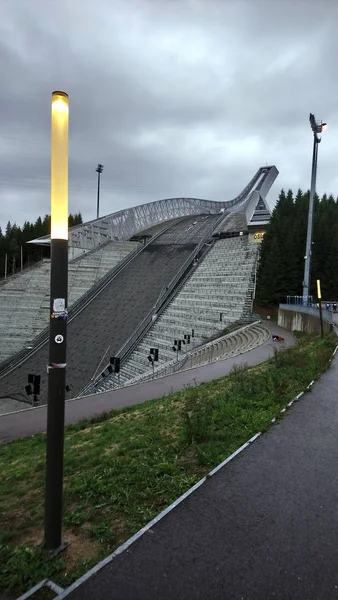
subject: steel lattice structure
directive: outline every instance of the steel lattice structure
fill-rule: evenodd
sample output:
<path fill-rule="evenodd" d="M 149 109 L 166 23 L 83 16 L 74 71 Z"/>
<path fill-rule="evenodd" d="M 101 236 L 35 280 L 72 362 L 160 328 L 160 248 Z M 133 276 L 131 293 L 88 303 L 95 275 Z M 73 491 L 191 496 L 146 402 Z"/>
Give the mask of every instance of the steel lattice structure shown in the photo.
<path fill-rule="evenodd" d="M 74 247 L 92 249 L 109 240 L 125 240 L 150 227 L 174 218 L 205 213 L 218 213 L 223 210 L 229 212 L 244 211 L 248 224 L 254 213 L 256 205 L 259 200 L 264 202 L 267 194 L 278 175 L 278 169 L 274 166 L 266 166 L 259 169 L 249 183 L 237 197 L 229 201 L 219 202 L 201 199 L 189 198 L 172 198 L 160 200 L 125 209 L 71 228 L 69 232 L 69 246 Z M 50 244 L 50 239 L 49 235 L 29 242 L 36 244 Z"/>

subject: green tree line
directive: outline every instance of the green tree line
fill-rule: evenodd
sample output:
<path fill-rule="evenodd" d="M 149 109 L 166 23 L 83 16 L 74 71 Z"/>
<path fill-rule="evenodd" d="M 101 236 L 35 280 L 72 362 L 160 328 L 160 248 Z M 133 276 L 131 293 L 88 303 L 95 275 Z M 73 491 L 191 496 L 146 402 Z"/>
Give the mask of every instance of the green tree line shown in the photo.
<path fill-rule="evenodd" d="M 0 228 L 0 278 L 5 276 L 5 263 L 7 254 L 7 276 L 13 274 L 21 269 L 21 249 L 22 247 L 23 268 L 27 267 L 47 256 L 50 254 L 48 247 L 37 247 L 26 243 L 30 240 L 50 234 L 50 215 L 46 215 L 43 219 L 39 216 L 34 224 L 26 220 L 22 227 L 8 222 L 4 234 Z M 83 223 L 81 213 L 69 215 L 69 227 Z"/>
<path fill-rule="evenodd" d="M 303 193 L 300 189 L 295 196 L 290 189 L 286 194 L 283 189 L 274 210 L 262 243 L 257 279 L 256 302 L 263 306 L 285 302 L 287 296 L 302 295 L 309 201 L 309 192 Z M 338 202 L 332 195 L 328 196 L 324 194 L 321 198 L 315 195 L 314 204 L 314 212 L 311 263 L 311 282 L 310 293 L 317 299 L 316 279 L 321 279 L 322 299 L 333 300 L 338 300 L 338 278 L 337 259 L 338 237 Z"/>

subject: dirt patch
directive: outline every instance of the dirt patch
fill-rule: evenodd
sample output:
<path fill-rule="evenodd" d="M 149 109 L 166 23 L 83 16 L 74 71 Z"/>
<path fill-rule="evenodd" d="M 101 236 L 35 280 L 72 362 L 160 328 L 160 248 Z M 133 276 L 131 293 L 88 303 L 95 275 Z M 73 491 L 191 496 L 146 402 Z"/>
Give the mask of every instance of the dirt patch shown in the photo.
<path fill-rule="evenodd" d="M 74 444 L 73 443 L 72 449 L 75 450 L 79 448 L 87 446 L 91 446 L 93 445 L 93 441 L 89 440 L 81 442 Z"/>
<path fill-rule="evenodd" d="M 118 443 L 114 444 L 113 444 L 108 447 L 106 447 L 104 451 L 104 455 L 109 455 L 113 454 L 120 448 L 120 444 L 116 444 Z"/>
<path fill-rule="evenodd" d="M 88 527 L 82 527 L 76 531 L 66 528 L 63 531 L 62 538 L 70 543 L 66 550 L 62 554 L 62 558 L 67 562 L 66 571 L 69 571 L 78 566 L 79 562 L 91 559 L 97 555 L 100 550 L 100 546 L 90 535 L 90 528 L 88 524 Z M 34 528 L 20 539 L 20 544 L 26 544 L 30 546 L 38 546 L 43 543 L 44 535 L 43 528 Z"/>
<path fill-rule="evenodd" d="M 97 555 L 100 550 L 100 546 L 89 534 L 89 529 L 85 528 L 81 528 L 76 532 L 65 529 L 64 534 L 64 538 L 71 544 L 65 551 L 63 556 L 67 563 L 67 571 L 77 567 L 79 562 L 91 559 Z"/>
<path fill-rule="evenodd" d="M 35 527 L 37 528 L 33 528 L 28 532 L 24 533 L 17 542 L 17 545 L 29 545 L 35 547 L 40 546 L 43 542 L 44 536 L 44 532 L 43 527 Z"/>
<path fill-rule="evenodd" d="M 177 457 L 177 465 L 189 475 L 200 475 L 201 477 L 207 473 L 208 469 L 199 465 L 196 458 L 195 451 L 193 447 L 186 448 L 185 454 Z"/>
<path fill-rule="evenodd" d="M 176 439 L 178 436 L 179 432 L 179 428 L 178 427 L 174 429 L 176 430 L 170 431 L 169 428 L 161 430 L 161 436 L 164 438 L 172 439 Z"/>
<path fill-rule="evenodd" d="M 112 528 L 117 538 L 122 538 L 127 537 L 127 534 L 125 522 L 121 519 L 115 519 L 112 523 Z"/>
<path fill-rule="evenodd" d="M 27 502 L 28 498 L 36 508 L 40 503 L 41 489 L 35 490 L 28 491 L 25 497 L 16 500 L 15 504 L 17 504 L 12 508 L 6 508 L 2 515 L 1 524 L 1 528 L 18 529 L 25 526 L 30 515 L 27 515 L 27 508 L 22 504 Z"/>
<path fill-rule="evenodd" d="M 77 432 L 74 433 L 78 435 L 90 433 L 94 430 L 101 429 L 103 425 L 104 424 L 101 424 L 97 425 L 91 425 L 91 426 L 81 430 Z"/>
<path fill-rule="evenodd" d="M 144 409 L 143 413 L 139 410 L 132 410 L 134 411 L 119 414 L 115 416 L 108 420 L 109 423 L 114 423 L 123 420 L 125 420 L 137 418 L 141 415 L 142 417 L 145 412 L 146 412 Z"/>

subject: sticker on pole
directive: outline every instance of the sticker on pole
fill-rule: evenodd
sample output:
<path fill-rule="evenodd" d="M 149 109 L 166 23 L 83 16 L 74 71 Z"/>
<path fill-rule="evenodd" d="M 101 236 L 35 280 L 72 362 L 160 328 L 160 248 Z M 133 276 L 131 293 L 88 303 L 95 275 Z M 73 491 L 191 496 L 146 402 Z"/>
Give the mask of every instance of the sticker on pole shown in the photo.
<path fill-rule="evenodd" d="M 53 312 L 56 313 L 62 312 L 65 311 L 65 298 L 55 298 L 53 301 Z"/>
<path fill-rule="evenodd" d="M 68 310 L 64 310 L 66 311 L 58 312 L 54 312 L 51 314 L 51 318 L 54 319 L 58 320 L 67 321 L 68 317 Z"/>
<path fill-rule="evenodd" d="M 59 334 L 55 336 L 55 341 L 57 344 L 61 344 L 64 340 L 64 337 L 60 334 Z"/>
<path fill-rule="evenodd" d="M 51 364 L 47 365 L 47 375 L 51 369 L 65 369 L 66 367 L 66 363 L 49 363 Z"/>

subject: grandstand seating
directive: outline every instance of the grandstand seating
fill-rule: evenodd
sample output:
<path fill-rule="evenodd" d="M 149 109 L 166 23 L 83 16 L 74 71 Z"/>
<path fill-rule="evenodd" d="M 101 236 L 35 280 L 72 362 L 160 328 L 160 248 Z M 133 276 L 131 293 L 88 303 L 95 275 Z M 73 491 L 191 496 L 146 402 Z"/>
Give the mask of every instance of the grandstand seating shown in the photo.
<path fill-rule="evenodd" d="M 265 205 L 265 197 L 278 173 L 275 166 L 266 166 L 259 169 L 244 190 L 230 202 L 215 202 L 193 198 L 170 198 L 125 209 L 70 229 L 71 247 L 69 251 L 69 296 L 68 307 L 72 309 L 67 328 L 67 354 L 66 383 L 67 397 L 73 397 L 95 387 L 97 375 L 108 370 L 109 357 L 118 356 L 123 358 L 121 378 L 125 383 L 135 378 L 147 377 L 152 370 L 148 361 L 149 347 L 159 347 L 159 370 L 184 367 L 175 357 L 172 347 L 175 340 L 195 332 L 189 348 L 183 346 L 183 352 L 193 347 L 197 352 L 196 360 L 204 360 L 202 346 L 229 324 L 252 320 L 251 311 L 254 294 L 258 247 L 249 244 L 251 233 L 268 222 L 270 214 Z M 49 296 L 50 262 L 46 260 L 0 283 L 0 398 L 17 398 L 24 393 L 29 374 L 41 375 L 41 391 L 39 405 L 47 402 L 48 326 L 50 305 Z M 237 340 L 237 347 L 246 348 L 250 345 L 249 334 L 238 333 L 231 341 Z M 264 217 L 264 221 L 254 219 L 259 206 L 265 207 Z M 49 244 L 49 235 L 31 242 L 35 244 Z M 114 268 L 134 248 L 140 250 Z M 216 343 L 217 352 L 230 351 L 226 344 L 221 347 Z M 105 383 L 111 384 L 107 376 Z"/>
<path fill-rule="evenodd" d="M 44 260 L 36 265 L 2 281 L 0 288 L 0 362 L 11 356 L 25 346 L 29 345 L 33 339 L 37 335 L 48 325 L 50 306 L 50 260 Z M 91 252 L 75 253 L 75 258 L 69 262 L 68 275 L 68 307 L 69 307 L 130 252 L 139 245 L 135 242 L 111 242 Z M 70 248 L 69 256 L 73 255 Z"/>
<path fill-rule="evenodd" d="M 120 375 L 120 382 L 123 386 L 130 380 L 152 370 L 148 358 L 150 347 L 159 348 L 159 365 L 172 360 L 174 353 L 172 348 L 175 339 L 182 339 L 194 329 L 194 333 L 189 350 L 204 343 L 209 338 L 230 324 L 251 319 L 251 309 L 254 273 L 257 261 L 257 247 L 250 244 L 247 236 L 222 239 L 216 242 L 171 303 L 157 320 L 145 337 L 123 366 Z M 116 378 L 112 375 L 105 378 L 96 389 L 100 391 L 116 385 Z M 186 351 L 188 347 L 182 346 L 182 352 Z M 220 313 L 222 313 L 222 322 L 220 322 Z"/>
<path fill-rule="evenodd" d="M 170 361 L 164 364 L 155 367 L 154 372 L 152 369 L 142 372 L 136 371 L 134 377 L 127 379 L 121 374 L 117 377 L 114 375 L 110 381 L 103 379 L 97 387 L 98 392 L 105 391 L 116 387 L 136 384 L 153 378 L 161 377 L 170 375 L 179 371 L 199 367 L 212 362 L 229 358 L 245 353 L 262 344 L 270 338 L 270 332 L 265 327 L 258 322 L 241 327 L 241 328 L 233 332 L 207 343 L 196 350 L 189 349 Z"/>
<path fill-rule="evenodd" d="M 212 234 L 214 223 L 219 220 L 219 215 L 201 216 L 184 218 L 143 249 L 77 316 L 68 326 L 67 357 L 67 384 L 71 386 L 71 394 L 76 396 L 90 380 L 104 358 L 109 361 L 109 356 L 115 355 L 156 303 L 159 294 L 175 275 L 197 246 L 202 236 Z M 0 380 L 0 390 L 2 394 L 22 390 L 26 384 L 28 373 L 41 374 L 41 390 L 40 403 L 46 402 L 47 381 L 46 366 L 48 359 L 48 346 L 45 345 L 23 363 L 15 372 L 15 376 L 7 375 Z"/>
<path fill-rule="evenodd" d="M 192 353 L 191 357 L 185 362 L 184 369 L 201 366 L 210 362 L 222 359 L 223 360 L 246 352 L 262 344 L 270 338 L 270 332 L 265 327 L 259 324 L 253 324 L 225 336 L 206 345 Z"/>

